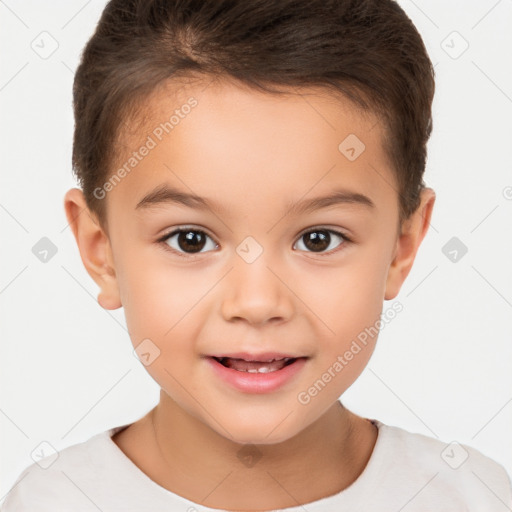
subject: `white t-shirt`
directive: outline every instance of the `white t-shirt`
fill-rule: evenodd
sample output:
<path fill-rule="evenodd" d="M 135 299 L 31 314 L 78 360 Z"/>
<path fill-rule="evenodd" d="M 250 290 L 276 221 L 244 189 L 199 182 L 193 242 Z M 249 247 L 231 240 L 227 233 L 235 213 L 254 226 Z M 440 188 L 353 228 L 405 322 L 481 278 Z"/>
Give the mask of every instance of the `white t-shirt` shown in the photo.
<path fill-rule="evenodd" d="M 355 482 L 341 492 L 307 504 L 281 509 L 287 512 L 358 512 L 463 512 L 504 512 L 512 510 L 512 487 L 510 478 L 502 466 L 472 447 L 455 443 L 447 443 L 372 420 L 378 426 L 378 437 L 368 464 Z M 114 434 L 129 425 L 122 425 L 98 434 L 83 443 L 73 445 L 60 451 L 56 460 L 44 470 L 52 456 L 46 457 L 26 468 L 18 478 L 4 501 L 1 512 L 150 512 L 171 511 L 194 512 L 218 512 L 222 510 L 205 507 L 167 490 L 153 481 L 132 462 L 111 439 Z"/>

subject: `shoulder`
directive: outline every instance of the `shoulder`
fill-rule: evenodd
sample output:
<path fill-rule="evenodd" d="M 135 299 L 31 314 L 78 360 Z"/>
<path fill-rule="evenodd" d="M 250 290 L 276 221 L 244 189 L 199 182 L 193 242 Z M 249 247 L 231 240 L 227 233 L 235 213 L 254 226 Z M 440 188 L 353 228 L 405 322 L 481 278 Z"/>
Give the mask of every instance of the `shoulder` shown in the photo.
<path fill-rule="evenodd" d="M 377 421 L 382 437 L 382 449 L 384 456 L 394 463 L 390 465 L 390 478 L 396 487 L 408 487 L 407 492 L 417 488 L 418 496 L 414 498 L 417 503 L 424 501 L 431 506 L 436 499 L 440 499 L 440 510 L 445 510 L 446 504 L 450 502 L 461 510 L 474 511 L 482 510 L 491 511 L 500 511 L 507 507 L 512 508 L 512 484 L 504 467 L 475 448 L 456 441 L 446 442 L 422 434 L 410 432 L 398 427 L 385 425 Z"/>
<path fill-rule="evenodd" d="M 93 495 L 89 490 L 102 487 L 102 473 L 101 468 L 107 466 L 109 435 L 124 427 L 117 427 L 95 435 L 88 440 L 65 448 L 57 452 L 53 452 L 28 466 L 18 477 L 6 496 L 1 508 L 1 512 L 52 512 L 63 507 L 78 512 L 94 510 Z"/>

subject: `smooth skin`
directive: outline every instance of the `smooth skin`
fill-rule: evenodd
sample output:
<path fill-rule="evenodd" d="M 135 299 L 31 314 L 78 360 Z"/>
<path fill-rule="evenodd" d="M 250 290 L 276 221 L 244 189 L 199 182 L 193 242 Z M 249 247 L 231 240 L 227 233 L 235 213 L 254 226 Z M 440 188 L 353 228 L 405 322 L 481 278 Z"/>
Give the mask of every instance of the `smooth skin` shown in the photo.
<path fill-rule="evenodd" d="M 192 501 L 214 508 L 250 511 L 292 507 L 338 493 L 359 478 L 370 457 L 377 438 L 377 428 L 341 405 L 338 399 L 359 376 L 370 359 L 378 337 L 370 338 L 366 346 L 306 404 L 300 403 L 297 395 L 311 388 L 363 330 L 376 324 L 383 309 L 383 301 L 395 298 L 407 276 L 430 223 L 436 193 L 430 188 L 424 189 L 418 210 L 398 229 L 398 194 L 395 176 L 383 149 L 383 125 L 370 113 L 363 113 L 346 100 L 316 88 L 290 90 L 287 96 L 275 96 L 255 91 L 225 79 L 210 83 L 193 82 L 180 88 L 167 84 L 146 100 L 143 117 L 126 130 L 113 174 L 161 123 L 192 96 L 199 102 L 104 198 L 107 203 L 107 225 L 102 228 L 95 214 L 88 210 L 80 189 L 70 189 L 65 196 L 65 210 L 86 269 L 99 287 L 98 303 L 107 310 L 123 307 L 133 347 L 148 337 L 161 353 L 146 369 L 161 388 L 159 405 L 113 438 L 116 444 L 144 473 L 161 486 Z M 301 372 L 275 392 L 257 394 L 240 392 L 218 379 L 203 356 L 240 351 L 254 352 L 273 351 L 310 357 Z M 207 199 L 218 206 L 213 212 L 170 202 L 136 210 L 137 202 L 162 183 Z M 299 214 L 288 207 L 291 203 L 327 195 L 338 187 L 363 194 L 374 202 L 374 208 L 357 203 L 343 203 Z M 157 240 L 183 226 L 205 231 L 209 238 L 197 254 L 188 252 L 176 235 L 162 242 Z M 349 236 L 350 242 L 332 233 L 327 248 L 318 253 L 303 233 L 311 228 L 337 230 Z M 337 147 L 351 133 L 365 144 L 365 150 L 352 162 Z M 235 249 L 250 235 L 264 251 L 250 264 Z M 250 467 L 237 456 L 245 445 L 254 445 L 262 457 Z"/>

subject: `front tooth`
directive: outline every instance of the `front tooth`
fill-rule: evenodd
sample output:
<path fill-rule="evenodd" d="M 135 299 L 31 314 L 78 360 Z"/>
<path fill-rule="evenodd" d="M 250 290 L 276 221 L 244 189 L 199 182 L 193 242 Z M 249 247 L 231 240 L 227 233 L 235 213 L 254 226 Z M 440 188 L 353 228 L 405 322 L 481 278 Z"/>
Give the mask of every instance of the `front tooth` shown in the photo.
<path fill-rule="evenodd" d="M 236 369 L 239 371 L 243 371 L 253 373 L 266 373 L 279 370 L 285 365 L 285 361 L 281 360 L 275 360 L 272 362 L 254 362 L 230 361 L 228 359 L 225 366 L 229 368 Z"/>

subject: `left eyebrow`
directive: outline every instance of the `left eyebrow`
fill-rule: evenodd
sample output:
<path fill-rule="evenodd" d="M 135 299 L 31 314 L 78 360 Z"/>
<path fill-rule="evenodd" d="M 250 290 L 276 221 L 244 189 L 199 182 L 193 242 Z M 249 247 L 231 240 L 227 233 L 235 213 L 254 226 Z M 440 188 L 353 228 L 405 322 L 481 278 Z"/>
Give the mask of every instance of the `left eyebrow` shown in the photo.
<path fill-rule="evenodd" d="M 134 209 L 144 209 L 169 203 L 174 203 L 183 205 L 192 208 L 203 210 L 217 211 L 224 210 L 218 204 L 211 200 L 179 190 L 164 183 L 152 190 L 139 201 Z M 285 208 L 288 213 L 294 215 L 298 215 L 335 205 L 348 204 L 356 205 L 371 209 L 375 209 L 375 203 L 367 196 L 357 192 L 344 189 L 338 189 L 326 196 L 318 197 L 293 203 L 288 203 Z"/>
<path fill-rule="evenodd" d="M 298 215 L 335 205 L 351 204 L 371 209 L 375 209 L 376 207 L 374 202 L 367 196 L 357 192 L 344 189 L 336 189 L 330 195 L 300 201 L 295 203 L 289 203 L 287 206 L 287 211 L 292 215 Z"/>

